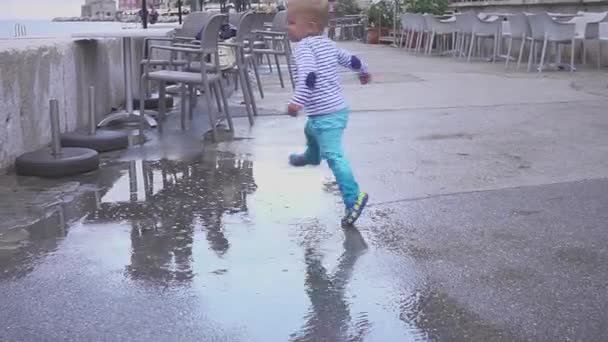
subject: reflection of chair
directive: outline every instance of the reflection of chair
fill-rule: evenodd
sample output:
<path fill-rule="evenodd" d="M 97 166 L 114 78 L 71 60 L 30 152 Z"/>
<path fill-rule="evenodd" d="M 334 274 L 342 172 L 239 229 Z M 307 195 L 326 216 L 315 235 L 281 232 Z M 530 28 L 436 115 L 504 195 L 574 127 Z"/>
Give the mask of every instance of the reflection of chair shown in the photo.
<path fill-rule="evenodd" d="M 192 245 L 194 241 L 194 229 L 201 230 L 205 233 L 208 246 L 220 257 L 230 249 L 230 242 L 223 230 L 223 218 L 228 213 L 247 212 L 247 195 L 253 193 L 256 188 L 253 176 L 253 165 L 251 161 L 238 159 L 230 153 L 207 150 L 203 155 L 187 161 L 174 161 L 166 160 L 141 162 L 141 168 L 136 161 L 122 167 L 128 171 L 129 188 L 124 186 L 124 182 L 119 180 L 116 187 L 108 191 L 115 191 L 113 196 L 114 201 L 104 201 L 98 205 L 98 209 L 89 215 L 87 220 L 94 223 L 128 221 L 131 225 L 131 262 L 126 271 L 131 278 L 146 281 L 163 286 L 184 284 L 192 280 Z M 129 199 L 129 193 L 145 193 L 145 197 L 137 196 Z M 143 184 L 144 189 L 137 188 L 137 184 Z"/>
<path fill-rule="evenodd" d="M 180 83 L 182 86 L 182 107 L 187 101 L 190 118 L 192 116 L 193 104 L 194 100 L 191 98 L 196 96 L 196 87 L 201 86 L 203 87 L 213 139 L 217 141 L 217 121 L 214 115 L 211 100 L 211 89 L 214 88 L 217 94 L 222 98 L 224 106 L 224 111 L 230 130 L 234 130 L 232 119 L 230 115 L 224 90 L 221 80 L 221 76 L 217 69 L 208 71 L 205 56 L 208 54 L 213 55 L 215 59 L 215 65 L 219 66 L 218 43 L 218 33 L 221 25 L 224 19 L 224 15 L 213 15 L 203 30 L 199 48 L 181 47 L 151 46 L 151 51 L 155 49 L 181 53 L 198 56 L 201 66 L 200 72 L 177 71 L 169 70 L 154 71 L 150 72 L 147 68 L 142 76 L 142 81 L 151 80 L 160 82 L 160 97 L 164 97 L 165 83 L 170 82 Z M 164 103 L 162 100 L 159 109 L 159 117 L 161 121 L 164 119 L 165 109 Z M 185 111 L 182 111 L 181 123 L 183 128 L 185 128 Z M 186 87 L 189 87 L 189 102 L 187 99 Z"/>

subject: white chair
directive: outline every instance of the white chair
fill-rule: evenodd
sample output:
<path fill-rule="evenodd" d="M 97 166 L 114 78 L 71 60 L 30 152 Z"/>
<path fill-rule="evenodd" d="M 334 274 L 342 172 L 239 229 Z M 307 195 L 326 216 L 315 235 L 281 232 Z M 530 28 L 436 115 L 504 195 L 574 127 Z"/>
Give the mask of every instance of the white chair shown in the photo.
<path fill-rule="evenodd" d="M 419 14 L 407 13 L 401 16 L 402 25 L 405 25 L 405 30 L 401 31 L 407 33 L 406 42 L 406 49 L 408 50 L 413 49 L 414 52 L 419 52 L 422 50 L 423 42 L 423 37 L 427 29 L 426 23 L 425 19 L 423 15 Z"/>
<path fill-rule="evenodd" d="M 561 22 L 556 21 L 546 13 L 536 14 L 528 15 L 532 34 L 529 38 L 531 42 L 530 54 L 528 64 L 528 72 L 530 72 L 532 67 L 532 62 L 536 54 L 536 44 L 542 42 L 542 49 L 540 61 L 538 69 L 539 73 L 543 71 L 544 62 L 547 51 L 547 47 L 548 43 L 554 43 L 558 51 L 555 59 L 559 59 L 559 44 L 571 44 L 571 58 L 570 69 L 574 72 L 575 39 L 576 37 L 574 24 Z"/>
<path fill-rule="evenodd" d="M 457 27 L 455 21 L 443 21 L 438 19 L 433 15 L 426 14 L 424 16 L 429 35 L 425 49 L 425 54 L 431 54 L 434 42 L 436 37 L 441 38 L 441 44 L 438 44 L 438 51 L 441 53 L 445 52 L 448 46 L 449 38 L 452 38 L 452 43 L 456 42 L 455 41 L 455 36 L 457 31 Z"/>
<path fill-rule="evenodd" d="M 401 32 L 399 47 L 403 47 L 405 43 L 405 49 L 409 49 L 410 45 L 408 43 L 413 32 L 414 27 L 413 23 L 412 14 L 408 13 L 403 13 L 400 17 L 400 25 L 401 23 L 400 34 Z"/>
<path fill-rule="evenodd" d="M 608 23 L 604 22 L 599 24 L 599 39 L 600 41 L 598 50 L 598 60 L 600 60 L 600 65 L 601 63 L 601 47 L 603 43 L 604 42 L 608 42 Z"/>
<path fill-rule="evenodd" d="M 597 55 L 597 68 L 599 69 L 601 65 L 601 49 L 600 28 L 600 24 L 604 22 L 608 22 L 608 12 L 585 12 L 579 11 L 576 17 L 572 18 L 567 22 L 575 25 L 576 39 L 577 41 L 581 41 L 583 51 L 582 63 L 586 65 L 586 51 L 585 42 L 588 40 L 595 40 L 598 46 Z"/>
<path fill-rule="evenodd" d="M 503 36 L 508 40 L 508 47 L 507 56 L 505 64 L 505 68 L 508 68 L 511 57 L 512 47 L 514 40 L 521 40 L 517 62 L 517 70 L 521 69 L 520 68 L 524 50 L 527 38 L 531 36 L 531 30 L 528 18 L 525 14 L 521 13 L 508 16 L 509 32 L 503 32 Z"/>
<path fill-rule="evenodd" d="M 455 26 L 457 30 L 456 41 L 454 53 L 454 57 L 458 56 L 458 58 L 465 57 L 468 50 L 467 47 L 469 42 L 470 42 L 473 31 L 473 27 L 476 20 L 477 15 L 472 12 L 466 12 L 455 15 Z"/>
<path fill-rule="evenodd" d="M 493 61 L 495 62 L 497 58 L 498 44 L 502 25 L 502 21 L 495 17 L 490 18 L 490 21 L 483 20 L 478 17 L 480 16 L 474 16 L 475 20 L 473 22 L 473 27 L 471 37 L 471 43 L 469 49 L 467 61 L 470 61 L 475 44 L 477 42 L 481 39 L 493 39 Z"/>

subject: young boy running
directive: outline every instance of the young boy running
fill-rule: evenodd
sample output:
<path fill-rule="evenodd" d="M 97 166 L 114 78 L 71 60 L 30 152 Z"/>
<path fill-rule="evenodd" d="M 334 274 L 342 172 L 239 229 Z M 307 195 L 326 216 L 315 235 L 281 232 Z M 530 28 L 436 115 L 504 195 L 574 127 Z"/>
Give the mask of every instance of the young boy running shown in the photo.
<path fill-rule="evenodd" d="M 342 66 L 358 72 L 361 84 L 367 84 L 370 78 L 366 65 L 358 58 L 341 49 L 337 48 L 333 42 L 323 35 L 328 19 L 328 0 L 290 0 L 288 4 L 287 22 L 290 41 L 298 42 L 294 57 L 295 92 L 288 106 L 288 113 L 293 116 L 303 109 L 308 116 L 305 132 L 307 143 L 307 148 L 304 154 L 292 154 L 289 159 L 291 166 L 319 165 L 324 158 L 333 172 L 341 192 L 346 209 L 343 224 L 352 225 L 360 216 L 368 201 L 368 195 L 360 190 L 342 147 L 342 137 L 349 118 L 349 109 L 343 96 L 338 75 L 338 67 Z"/>

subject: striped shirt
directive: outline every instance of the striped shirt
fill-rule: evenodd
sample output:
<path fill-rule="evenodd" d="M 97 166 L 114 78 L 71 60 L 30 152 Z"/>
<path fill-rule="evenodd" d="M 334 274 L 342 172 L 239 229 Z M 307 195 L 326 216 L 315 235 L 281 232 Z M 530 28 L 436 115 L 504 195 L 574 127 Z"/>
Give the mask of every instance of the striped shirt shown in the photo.
<path fill-rule="evenodd" d="M 367 68 L 358 58 L 343 50 L 336 47 L 333 41 L 323 36 L 310 36 L 301 40 L 295 50 L 293 68 L 295 88 L 291 103 L 302 106 L 309 116 L 330 114 L 348 108 L 343 96 L 338 74 L 338 66 L 342 66 L 361 73 L 367 73 Z"/>

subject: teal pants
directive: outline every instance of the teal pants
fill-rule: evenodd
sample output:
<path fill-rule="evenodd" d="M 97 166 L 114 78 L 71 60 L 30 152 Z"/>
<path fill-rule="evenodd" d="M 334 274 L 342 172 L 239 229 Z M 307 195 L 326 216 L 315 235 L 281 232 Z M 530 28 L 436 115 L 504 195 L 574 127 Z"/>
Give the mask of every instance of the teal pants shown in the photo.
<path fill-rule="evenodd" d="M 307 141 L 307 148 L 304 155 L 308 164 L 319 165 L 322 160 L 326 160 L 329 166 L 332 171 L 343 197 L 344 204 L 347 208 L 351 208 L 355 203 L 359 194 L 359 186 L 355 180 L 350 164 L 346 158 L 343 151 L 342 142 L 343 133 L 347 125 L 349 114 L 349 110 L 346 109 L 327 115 L 309 117 L 305 129 L 305 133 Z"/>

